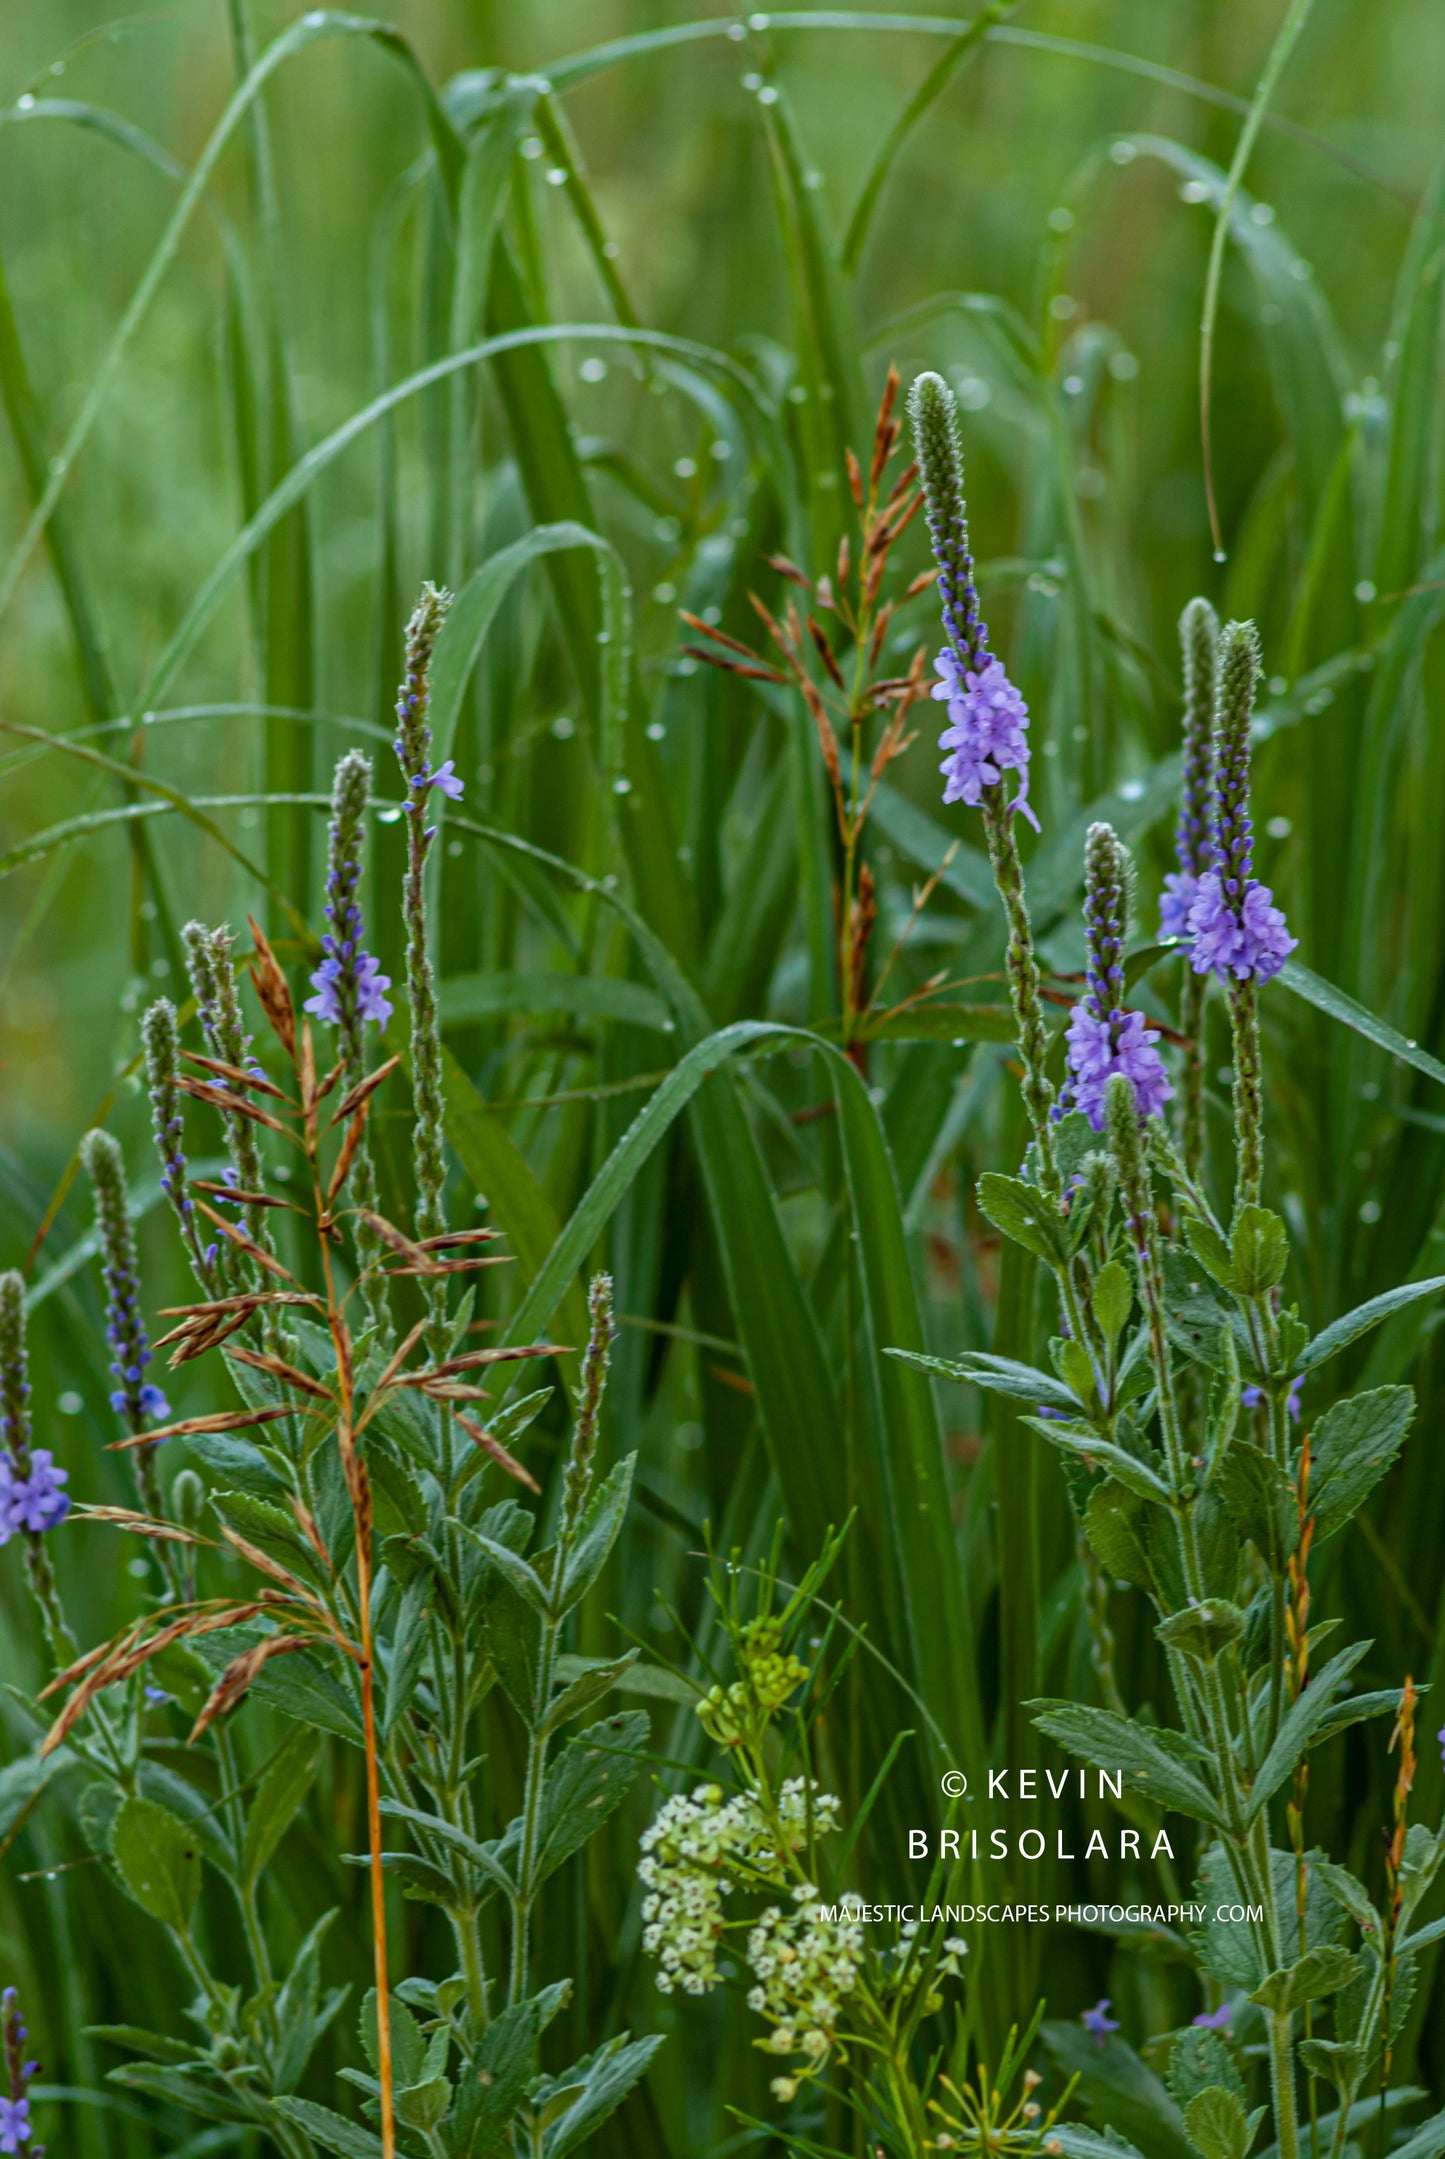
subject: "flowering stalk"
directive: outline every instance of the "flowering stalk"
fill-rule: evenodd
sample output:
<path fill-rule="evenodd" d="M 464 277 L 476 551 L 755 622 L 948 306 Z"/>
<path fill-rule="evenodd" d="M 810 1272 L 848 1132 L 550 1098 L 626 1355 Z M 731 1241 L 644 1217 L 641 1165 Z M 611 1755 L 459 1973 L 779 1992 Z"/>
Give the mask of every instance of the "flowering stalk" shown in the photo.
<path fill-rule="evenodd" d="M 1234 1053 L 1234 1104 L 1237 1141 L 1236 1210 L 1258 1203 L 1262 1178 L 1263 1128 L 1262 1080 L 1256 985 L 1278 973 L 1297 940 L 1290 938 L 1283 913 L 1272 904 L 1272 893 L 1252 875 L 1252 827 L 1249 808 L 1249 735 L 1260 665 L 1259 637 L 1252 623 L 1230 623 L 1221 635 L 1219 654 L 1216 811 L 1212 843 L 1213 865 L 1200 876 L 1188 917 L 1192 968 L 1198 975 L 1216 974 L 1229 989 Z"/>
<path fill-rule="evenodd" d="M 1187 604 L 1180 621 L 1184 692 L 1183 749 L 1183 791 L 1175 839 L 1177 870 L 1166 876 L 1160 903 L 1160 937 L 1188 940 L 1188 920 L 1201 876 L 1211 867 L 1211 813 L 1214 758 L 1213 724 L 1217 696 L 1219 621 L 1209 601 L 1198 597 Z M 1185 1038 L 1180 1140 L 1185 1164 L 1192 1177 L 1200 1176 L 1204 1155 L 1204 1054 L 1203 1031 L 1207 978 L 1186 966 L 1181 997 L 1181 1029 Z"/>
<path fill-rule="evenodd" d="M 175 1212 L 192 1266 L 203 1288 L 213 1287 L 218 1254 L 215 1243 L 203 1244 L 197 1221 L 195 1205 L 187 1188 L 187 1166 L 184 1148 L 178 1021 L 175 1007 L 168 999 L 160 999 L 146 1011 L 141 1026 L 154 1135 L 161 1164 L 160 1184 Z"/>
<path fill-rule="evenodd" d="M 1088 991 L 1071 1010 L 1068 1032 L 1069 1090 L 1056 1115 L 1069 1105 L 1084 1113 L 1095 1131 L 1103 1131 L 1105 1091 L 1111 1075 L 1120 1072 L 1130 1083 L 1140 1116 L 1156 1116 L 1173 1093 L 1157 1045 L 1159 1037 L 1140 1012 L 1123 1010 L 1124 976 L 1123 961 L 1128 919 L 1129 862 L 1125 850 L 1110 825 L 1098 822 L 1090 827 L 1086 840 L 1084 913 L 1086 922 Z"/>
<path fill-rule="evenodd" d="M 1028 709 L 989 647 L 973 579 L 956 402 L 946 382 L 928 371 L 914 380 L 909 407 L 949 649 L 940 655 L 934 697 L 947 702 L 950 724 L 939 739 L 947 751 L 945 802 L 962 801 L 981 810 L 994 879 L 1004 906 L 1009 932 L 1006 966 L 1024 1073 L 1023 1094 L 1036 1137 L 1043 1187 L 1057 1200 L 1061 1191 L 1049 1126 L 1056 1093 L 1045 1069 L 1048 1038 L 1043 1016 L 1039 973 L 1012 815 L 1019 808 L 1038 829 L 1028 800 Z M 1009 769 L 1019 774 L 1018 794 L 1008 802 L 1002 776 Z"/>
<path fill-rule="evenodd" d="M 231 931 L 224 925 L 210 929 L 194 920 L 182 929 L 191 984 L 210 1055 L 240 1072 L 261 1073 L 241 1011 L 231 956 Z M 244 1192 L 261 1192 L 265 1181 L 256 1124 L 238 1108 L 220 1104 L 232 1166 L 232 1181 Z M 250 1203 L 242 1211 L 249 1237 L 269 1251 L 274 1249 L 265 1206 Z M 219 1095 L 233 1086 L 219 1077 L 212 1082 Z"/>
<path fill-rule="evenodd" d="M 0 2035 L 3 2041 L 8 2096 L 0 2093 L 0 2153 L 17 2154 L 23 2145 L 29 2145 L 30 2159 L 44 2159 L 45 2146 L 30 2144 L 33 2132 L 27 2088 L 39 2069 L 38 2061 L 26 2059 L 28 2034 L 19 2009 L 17 1990 L 8 1985 L 0 1994 Z"/>
<path fill-rule="evenodd" d="M 392 983 L 362 944 L 362 917 L 358 894 L 361 876 L 364 823 L 371 785 L 371 762 L 357 750 L 339 760 L 334 773 L 325 913 L 330 927 L 322 939 L 323 959 L 310 978 L 314 993 L 304 1007 L 334 1027 L 344 1093 L 349 1093 L 365 1075 L 364 1028 L 368 1021 L 383 1029 L 393 1008 L 385 993 Z M 375 1167 L 364 1131 L 353 1158 L 349 1185 L 356 1204 L 355 1233 L 363 1291 L 374 1323 L 384 1335 L 389 1328 L 385 1292 L 378 1265 L 381 1243 L 370 1221 L 378 1202 Z"/>
<path fill-rule="evenodd" d="M 403 902 L 406 933 L 407 990 L 411 1023 L 411 1061 L 415 1116 L 413 1140 L 418 1199 L 414 1221 L 420 1237 L 440 1236 L 445 1230 L 441 1045 L 434 977 L 428 950 L 424 868 L 435 827 L 424 824 L 428 794 L 434 784 L 454 800 L 463 793 L 450 759 L 434 773 L 430 765 L 431 735 L 428 720 L 431 665 L 437 637 L 452 599 L 448 593 L 427 582 L 409 622 L 406 640 L 406 673 L 397 704 L 396 753 L 407 788 L 406 811 L 408 860 Z M 434 1356 L 444 1356 L 447 1346 L 445 1283 L 439 1280 L 427 1286 L 431 1323 L 428 1340 Z"/>
<path fill-rule="evenodd" d="M 94 1191 L 97 1229 L 107 1301 L 107 1340 L 112 1353 L 110 1371 L 117 1382 L 109 1400 L 132 1436 L 143 1436 L 148 1420 L 168 1417 L 169 1405 L 159 1386 L 144 1377 L 151 1358 L 149 1339 L 141 1316 L 137 1259 L 130 1217 L 123 1153 L 111 1134 L 96 1128 L 86 1135 L 79 1151 Z M 131 1449 L 142 1506 L 147 1515 L 157 1519 L 162 1509 L 151 1444 L 146 1444 Z"/>
<path fill-rule="evenodd" d="M 56 1466 L 51 1451 L 32 1448 L 26 1349 L 24 1283 L 17 1271 L 0 1273 L 0 1548 L 18 1533 L 25 1537 L 27 1578 L 58 1667 L 69 1665 L 76 1647 L 65 1622 L 52 1563 L 43 1543 L 44 1533 L 64 1520 L 71 1504 L 64 1488 L 69 1472 Z"/>

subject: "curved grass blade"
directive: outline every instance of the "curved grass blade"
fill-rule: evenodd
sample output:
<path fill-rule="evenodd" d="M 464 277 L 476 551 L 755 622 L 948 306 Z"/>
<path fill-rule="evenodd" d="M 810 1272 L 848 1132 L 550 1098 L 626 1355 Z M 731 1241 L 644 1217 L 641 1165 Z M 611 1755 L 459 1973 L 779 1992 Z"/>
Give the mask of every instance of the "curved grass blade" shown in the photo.
<path fill-rule="evenodd" d="M 996 24 L 1018 4 L 1018 0 L 990 0 L 933 65 L 888 132 L 861 187 L 845 233 L 840 256 L 843 269 L 851 275 L 857 272 L 879 198 L 889 173 L 909 135 L 942 94 L 962 66 Z"/>
<path fill-rule="evenodd" d="M 1216 559 L 1223 559 L 1224 550 L 1214 483 L 1211 432 L 1211 402 L 1213 349 L 1225 251 L 1233 210 L 1264 116 L 1314 5 L 1314 0 L 1292 0 L 1271 50 L 1240 135 L 1219 202 L 1206 277 L 1200 336 L 1200 425 L 1207 508 Z"/>

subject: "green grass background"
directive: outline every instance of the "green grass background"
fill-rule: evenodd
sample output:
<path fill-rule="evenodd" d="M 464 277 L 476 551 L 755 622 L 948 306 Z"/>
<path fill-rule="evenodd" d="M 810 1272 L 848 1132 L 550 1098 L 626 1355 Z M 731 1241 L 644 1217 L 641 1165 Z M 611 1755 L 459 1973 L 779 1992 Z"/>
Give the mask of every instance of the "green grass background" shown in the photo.
<path fill-rule="evenodd" d="M 691 1045 L 741 1020 L 828 1030 L 831 833 L 812 741 L 793 705 L 679 661 L 679 604 L 751 637 L 750 585 L 777 599 L 769 548 L 826 568 L 839 532 L 841 443 L 864 442 L 886 365 L 942 367 L 963 402 L 975 539 L 989 621 L 1032 707 L 1042 839 L 1029 870 L 1046 958 L 1066 973 L 1082 956 L 1073 905 L 1089 808 L 1112 816 L 1137 851 L 1146 936 L 1173 815 L 1177 611 L 1196 590 L 1261 623 L 1271 688 L 1255 793 L 1262 859 L 1314 969 L 1418 1047 L 1412 1064 L 1280 985 L 1266 998 L 1272 1192 L 1295 1236 L 1293 1285 L 1313 1323 L 1445 1257 L 1445 923 L 1441 645 L 1440 100 L 1445 18 L 1432 0 L 1316 0 L 1251 163 L 1221 292 L 1213 426 L 1227 561 L 1211 560 L 1199 450 L 1198 339 L 1212 203 L 1284 10 L 1272 0 L 1030 0 L 889 136 L 957 34 L 938 10 L 712 23 L 679 5 L 398 4 L 404 46 L 329 33 L 299 47 L 241 119 L 173 246 L 161 237 L 239 79 L 300 10 L 191 0 L 114 20 L 91 0 L 6 0 L 0 68 L 0 535 L 0 721 L 68 741 L 0 735 L 0 1260 L 31 1267 L 38 1421 L 84 1499 L 119 1498 L 84 1195 L 66 1190 L 80 1133 L 102 1116 L 130 1148 L 151 1308 L 185 1286 L 156 1192 L 135 1056 L 144 1001 L 180 991 L 176 926 L 259 911 L 300 968 L 325 842 L 316 796 L 343 746 L 370 743 L 384 795 L 402 621 L 423 576 L 460 585 L 504 548 L 524 547 L 456 713 L 466 802 L 444 831 L 437 890 L 459 1220 L 483 1192 L 520 1261 L 490 1309 L 503 1324 L 540 1273 L 528 1320 L 575 1329 L 581 1271 L 611 1265 L 623 1321 L 608 1445 L 642 1447 L 644 1489 L 605 1606 L 663 1656 L 682 1648 L 653 1592 L 696 1614 L 701 1525 L 754 1550 L 781 1510 L 806 1556 L 828 1522 L 862 1509 L 840 1591 L 873 1640 L 834 1738 L 836 1784 L 856 1802 L 899 1726 L 915 1727 L 863 1863 L 878 1894 L 902 1874 L 903 1826 L 934 1813 L 926 1712 L 961 1758 L 1027 1758 L 1023 1698 L 1093 1686 L 1062 1479 L 1015 1420 L 881 1360 L 889 1343 L 1034 1349 L 1033 1287 L 981 1232 L 971 1181 L 1022 1143 L 997 1044 L 905 1039 L 873 1048 L 864 1089 L 801 1040 L 750 1041 L 645 1148 L 623 1135 Z M 718 2000 L 689 2016 L 659 2002 L 636 1958 L 635 1817 L 622 1815 L 558 1893 L 547 1964 L 578 1975 L 575 2033 L 675 2026 L 674 2041 L 599 2152 L 706 2153 L 733 2134 L 727 2105 L 766 2105 L 747 2018 Z M 180 1978 L 85 1851 L 72 1780 L 25 1820 L 0 1876 L 0 1965 L 23 1980 L 53 2081 L 94 2087 L 112 2059 L 82 2036 L 89 2021 L 175 2022 Z M 1362 1684 L 1438 1676 L 1445 1542 L 1437 1454 L 1443 1379 L 1425 1304 L 1358 1353 L 1372 1383 L 1413 1370 L 1423 1409 L 1411 1448 L 1352 1537 L 1320 1555 L 1314 1606 L 1375 1639 Z M 996 1002 L 1002 926 L 968 817 L 942 810 L 924 726 L 870 830 L 887 951 L 919 881 L 962 838 L 896 975 L 900 992 L 941 967 Z M 362 1958 L 354 1765 L 339 1761 L 278 1865 L 273 1921 L 283 1942 L 338 1900 L 337 1977 Z M 1047 1956 L 1053 2014 L 1111 1992 L 1137 2040 L 1197 2007 L 1178 1971 L 1060 1935 Z M 1369 1725 L 1315 1767 L 1309 1833 L 1375 1882 L 1392 1768 Z M 584 325 L 450 375 L 306 470 L 251 546 L 235 540 L 290 472 L 386 388 L 493 333 Z M 56 1541 L 85 1638 L 120 1622 L 137 1591 L 117 1542 L 79 1527 Z M 985 2039 L 1044 1985 L 1024 1935 L 978 1946 Z M 66 2116 L 67 2147 L 91 2156 L 169 2149 L 117 2099 Z M 1126 1595 L 1111 1604 L 1126 1695 L 1165 1700 L 1147 1621 Z M 37 1675 L 17 1568 L 0 1561 L 0 1667 L 21 1686 Z M 373 934 L 399 978 L 398 835 L 378 823 Z M 1401 2068 L 1440 2085 L 1439 1988 L 1424 1971 Z M 86 443 L 27 562 L 12 552 L 80 421 Z M 526 534 L 570 519 L 608 541 L 529 557 Z M 442 1969 L 424 1912 L 397 1907 L 416 1968 Z M 404 1206 L 407 1122 L 396 1106 L 382 1172 Z M 19 1758 L 34 1726 L 7 1695 L 0 1749 Z M 876 158 L 892 144 L 865 234 L 849 223 Z M 927 598 L 900 617 L 900 660 L 932 632 Z M 504 1817 L 516 1769 L 499 1734 L 489 1766 Z M 1416 1787 L 1423 1819 L 1443 1800 L 1433 1744 Z M 1027 1895 L 1084 1888 L 1087 1876 L 1040 1867 Z M 185 628 L 218 563 L 234 573 Z"/>

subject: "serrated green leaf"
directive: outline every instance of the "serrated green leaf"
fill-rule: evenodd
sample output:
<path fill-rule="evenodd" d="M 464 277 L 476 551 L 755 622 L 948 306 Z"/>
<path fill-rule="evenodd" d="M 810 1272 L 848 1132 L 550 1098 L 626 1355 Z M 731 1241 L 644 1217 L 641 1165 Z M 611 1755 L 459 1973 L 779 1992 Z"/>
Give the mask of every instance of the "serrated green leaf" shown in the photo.
<path fill-rule="evenodd" d="M 1104 1709 L 1058 1701 L 1037 1701 L 1026 1704 L 1036 1728 L 1096 1768 L 1124 1774 L 1126 1791 L 1138 1791 L 1161 1806 L 1217 1825 L 1222 1820 L 1219 1805 L 1197 1772 L 1169 1751 L 1156 1731 Z"/>
<path fill-rule="evenodd" d="M 1356 1960 L 1353 1954 L 1335 1945 L 1322 1945 L 1310 1950 L 1292 1965 L 1273 1971 L 1253 1992 L 1249 1998 L 1272 2013 L 1284 2014 L 1338 1991 L 1354 1976 Z"/>
<path fill-rule="evenodd" d="M 193 1828 L 163 1806 L 139 1797 L 128 1797 L 119 1809 L 111 1828 L 111 1851 L 131 1898 L 153 1917 L 179 1933 L 187 1933 L 200 1887 L 201 1866 L 199 1844 Z"/>
<path fill-rule="evenodd" d="M 994 1226 L 1033 1256 L 1051 1266 L 1063 1265 L 1068 1257 L 1057 1207 L 1042 1190 L 1019 1179 L 988 1171 L 978 1180 L 977 1195 L 980 1209 Z"/>
<path fill-rule="evenodd" d="M 1233 1603 L 1221 1598 L 1203 1600 L 1171 1615 L 1156 1626 L 1155 1632 L 1161 1641 L 1201 1661 L 1211 1660 L 1239 1638 L 1244 1629 L 1244 1615 Z"/>
<path fill-rule="evenodd" d="M 568 1553 L 555 1603 L 555 1616 L 562 1617 L 579 1603 L 602 1570 L 619 1534 L 631 1491 L 636 1455 L 631 1455 L 618 1462 L 590 1498 L 574 1541 Z"/>
<path fill-rule="evenodd" d="M 1215 1282 L 1221 1287 L 1232 1288 L 1235 1277 L 1235 1262 L 1228 1242 L 1212 1224 L 1193 1214 L 1185 1214 L 1184 1219 L 1185 1236 L 1191 1251 Z"/>
<path fill-rule="evenodd" d="M 1242 2102 L 1233 2090 L 1220 2086 L 1211 2086 L 1197 2093 L 1185 2108 L 1185 2130 L 1202 2159 L 1246 2159 L 1250 2139 L 1247 2120 Z"/>
<path fill-rule="evenodd" d="M 1246 1440 L 1230 1446 L 1214 1471 L 1211 1488 L 1216 1491 L 1241 1535 L 1253 1542 L 1272 1573 L 1278 1575 L 1299 1544 L 1299 1510 L 1296 1492 L 1276 1462 L 1264 1450 Z"/>
<path fill-rule="evenodd" d="M 1373 1645 L 1369 1640 L 1351 1645 L 1331 1660 L 1312 1680 L 1283 1717 L 1274 1740 L 1254 1780 L 1246 1818 L 1252 1820 L 1262 1806 L 1296 1766 L 1331 1709 L 1339 1687 Z"/>
<path fill-rule="evenodd" d="M 1102 1482 L 1090 1492 L 1085 1512 L 1087 1536 L 1103 1568 L 1113 1578 L 1147 1590 L 1153 1585 L 1153 1572 L 1143 1535 L 1143 1500 L 1113 1482 Z"/>
<path fill-rule="evenodd" d="M 1256 1298 L 1265 1294 L 1282 1280 L 1289 1258 L 1288 1236 L 1283 1221 L 1268 1209 L 1253 1205 L 1242 1208 L 1234 1223 L 1231 1242 L 1232 1278 L 1231 1285 L 1241 1297 Z"/>
<path fill-rule="evenodd" d="M 1317 1420 L 1311 1438 L 1311 1471 L 1308 1497 L 1318 1540 L 1329 1536 L 1349 1521 L 1393 1463 L 1403 1443 L 1415 1411 L 1414 1389 L 1406 1386 L 1388 1386 L 1338 1401 Z"/>

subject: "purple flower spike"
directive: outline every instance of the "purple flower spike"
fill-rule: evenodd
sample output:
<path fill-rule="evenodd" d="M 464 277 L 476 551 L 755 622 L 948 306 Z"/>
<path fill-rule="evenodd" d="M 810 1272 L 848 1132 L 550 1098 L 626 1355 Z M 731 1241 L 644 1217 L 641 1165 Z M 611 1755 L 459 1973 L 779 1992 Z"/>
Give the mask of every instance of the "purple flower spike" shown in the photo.
<path fill-rule="evenodd" d="M 933 697 L 947 702 L 950 724 L 938 740 L 949 755 L 939 769 L 948 777 L 943 801 L 981 805 L 985 790 L 997 786 L 1006 770 L 1020 775 L 1018 794 L 1006 808 L 1021 811 L 1037 831 L 1038 821 L 1028 801 L 1028 712 L 1024 700 L 988 647 L 988 631 L 980 616 L 963 490 L 963 459 L 954 398 L 942 378 L 928 371 L 915 380 L 909 403 L 931 544 L 938 571 L 937 586 L 948 647 L 935 662 L 942 680 L 933 687 Z"/>
<path fill-rule="evenodd" d="M 1225 2002 L 1212 2012 L 1202 2012 L 1196 2015 L 1192 2021 L 1195 2027 L 1216 2031 L 1226 2031 L 1230 2029 L 1232 2013 L 1230 2004 Z"/>
<path fill-rule="evenodd" d="M 1130 1081 L 1140 1115 L 1157 1116 L 1174 1091 L 1157 1047 L 1159 1036 L 1142 1014 L 1122 1007 L 1124 983 L 1123 953 L 1127 922 L 1127 857 L 1111 826 L 1097 823 L 1090 828 L 1086 844 L 1085 905 L 1088 945 L 1088 990 L 1070 1012 L 1067 1049 L 1070 1083 L 1062 1108 L 1077 1107 L 1097 1132 L 1105 1127 L 1105 1094 L 1110 1078 L 1117 1072 Z"/>
<path fill-rule="evenodd" d="M 1252 827 L 1249 808 L 1249 733 L 1260 662 L 1258 638 L 1252 624 L 1231 623 L 1222 635 L 1220 650 L 1218 767 L 1211 867 L 1201 874 L 1188 916 L 1188 933 L 1192 941 L 1191 963 L 1197 974 L 1214 973 L 1221 981 L 1265 981 L 1278 973 L 1298 941 L 1290 936 L 1283 912 L 1273 904 L 1273 893 L 1252 875 Z"/>
<path fill-rule="evenodd" d="M 97 1227 L 107 1304 L 107 1340 L 112 1352 L 110 1371 L 117 1383 L 109 1399 L 134 1435 L 141 1433 L 146 1419 L 170 1414 L 162 1391 L 143 1377 L 152 1357 L 149 1340 L 141 1315 L 137 1259 L 130 1218 L 123 1155 L 112 1135 L 95 1128 L 82 1141 L 81 1157 L 94 1189 Z"/>
<path fill-rule="evenodd" d="M 1037 831 L 1037 820 L 1027 800 L 1029 752 L 1027 705 L 997 658 L 985 652 L 975 667 L 967 670 L 954 651 L 946 650 L 934 662 L 941 679 L 932 689 L 933 698 L 947 703 L 949 724 L 939 738 L 939 747 L 951 752 L 939 767 L 946 777 L 945 804 L 961 800 L 973 807 L 980 803 L 984 788 L 998 783 L 1007 769 L 1020 774 L 1020 792 L 1010 807 L 1021 809 Z"/>
<path fill-rule="evenodd" d="M 361 1066 L 360 1034 L 367 1020 L 384 1026 L 393 1008 L 383 993 L 392 985 L 375 958 L 361 947 L 362 917 L 357 895 L 360 881 L 362 832 L 370 788 L 371 766 L 361 753 L 352 751 L 339 761 L 334 775 L 325 914 L 330 926 L 322 941 L 324 957 L 310 978 L 314 993 L 304 1008 L 337 1029 L 343 1060 L 349 1075 Z"/>
<path fill-rule="evenodd" d="M 1111 2005 L 1110 1998 L 1102 1998 L 1095 2006 L 1082 2012 L 1081 2021 L 1085 2028 L 1095 2037 L 1096 2043 L 1100 2048 L 1104 2047 L 1108 2035 L 1120 2029 L 1119 2023 L 1109 2017 L 1107 2013 Z"/>

